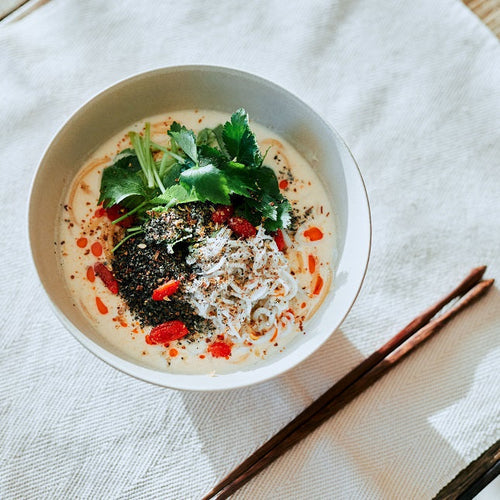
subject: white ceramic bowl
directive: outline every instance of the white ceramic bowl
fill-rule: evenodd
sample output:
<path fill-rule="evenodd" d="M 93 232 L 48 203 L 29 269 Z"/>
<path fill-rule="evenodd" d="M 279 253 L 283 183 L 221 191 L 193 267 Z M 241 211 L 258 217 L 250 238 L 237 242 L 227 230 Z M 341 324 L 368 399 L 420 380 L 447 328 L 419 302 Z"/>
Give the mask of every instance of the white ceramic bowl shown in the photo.
<path fill-rule="evenodd" d="M 349 311 L 359 292 L 368 262 L 371 240 L 371 227 L 368 201 L 361 175 L 349 150 L 336 131 L 308 106 L 289 92 L 270 82 L 250 74 L 226 68 L 209 66 L 179 66 L 159 69 L 134 76 L 118 83 L 100 93 L 80 108 L 59 131 L 44 154 L 33 182 L 29 208 L 29 234 L 33 259 L 41 281 L 62 323 L 91 352 L 114 367 L 137 378 L 171 388 L 208 391 L 242 387 L 272 378 L 295 366 L 319 348 L 339 326 Z M 54 243 L 59 222 L 62 215 L 61 204 L 75 174 L 92 152 L 109 138 L 140 119 L 161 113 L 184 109 L 211 109 L 230 113 L 243 106 L 254 121 L 270 128 L 289 141 L 313 166 L 330 196 L 336 217 L 338 249 L 333 284 L 322 306 L 307 325 L 307 335 L 301 336 L 283 353 L 244 371 L 211 377 L 204 375 L 180 375 L 152 369 L 128 357 L 99 334 L 88 319 L 75 306 L 64 279 Z"/>

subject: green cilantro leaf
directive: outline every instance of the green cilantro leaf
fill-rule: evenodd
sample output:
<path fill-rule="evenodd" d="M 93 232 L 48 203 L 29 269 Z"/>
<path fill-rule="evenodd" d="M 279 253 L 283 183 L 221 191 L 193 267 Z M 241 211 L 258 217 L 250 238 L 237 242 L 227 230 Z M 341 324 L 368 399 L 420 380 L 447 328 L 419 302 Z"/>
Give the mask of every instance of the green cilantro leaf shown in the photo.
<path fill-rule="evenodd" d="M 248 116 L 245 110 L 241 108 L 231 115 L 231 120 L 225 123 L 222 132 L 222 139 L 228 154 L 231 159 L 235 158 L 240 163 L 251 166 L 260 166 L 262 162 L 262 158 L 255 136 L 249 127 Z"/>
<path fill-rule="evenodd" d="M 261 213 L 264 220 L 270 219 L 276 222 L 277 218 L 277 203 L 275 199 L 266 192 L 261 192 L 261 195 L 258 201 L 250 200 L 253 202 L 253 206 Z"/>
<path fill-rule="evenodd" d="M 199 147 L 203 145 L 209 146 L 213 146 L 218 143 L 217 142 L 217 138 L 215 134 L 213 129 L 207 128 L 205 128 L 200 131 L 197 135 L 196 142 L 197 146 Z"/>
<path fill-rule="evenodd" d="M 251 193 L 251 197 L 243 198 L 238 209 L 238 214 L 246 218 L 255 225 L 263 224 L 266 229 L 271 232 L 275 231 L 280 228 L 285 228 L 289 226 L 291 218 L 290 217 L 291 206 L 287 200 L 281 194 L 276 176 L 273 170 L 268 167 L 260 167 L 251 169 L 254 174 L 257 188 Z"/>
<path fill-rule="evenodd" d="M 190 130 L 176 122 L 173 122 L 168 133 L 169 136 L 174 139 L 177 144 L 192 161 L 196 164 L 198 161 L 197 149 L 196 144 L 196 138 L 194 132 Z"/>
<path fill-rule="evenodd" d="M 198 147 L 199 165 L 203 166 L 211 164 L 219 168 L 223 167 L 228 161 L 227 156 L 221 151 L 213 147 L 206 145 L 202 145 Z"/>
<path fill-rule="evenodd" d="M 257 189 L 256 176 L 255 169 L 234 161 L 228 161 L 227 157 L 220 151 L 209 146 L 203 145 L 199 149 L 200 166 L 213 165 L 222 171 L 225 175 L 227 184 L 231 194 L 238 194 L 244 196 L 250 196 L 250 192 Z"/>
<path fill-rule="evenodd" d="M 141 166 L 134 150 L 130 148 L 126 148 L 128 149 L 123 150 L 114 157 L 113 165 L 121 167 L 126 167 L 135 171 L 141 170 Z"/>
<path fill-rule="evenodd" d="M 231 193 L 241 195 L 246 197 L 250 197 L 252 192 L 257 190 L 258 186 L 256 178 L 256 169 L 234 162 L 229 162 L 220 167 L 220 168 L 225 175 L 228 187 Z"/>
<path fill-rule="evenodd" d="M 281 200 L 282 196 L 279 187 L 278 181 L 276 175 L 272 169 L 264 166 L 259 168 L 257 176 L 259 186 L 262 191 L 268 194 L 273 197 L 280 198 Z"/>
<path fill-rule="evenodd" d="M 290 213 L 292 208 L 288 200 L 284 199 L 276 205 L 276 219 L 269 218 L 264 221 L 264 226 L 267 231 L 273 232 L 281 228 L 286 228 L 290 225 L 291 217 Z"/>
<path fill-rule="evenodd" d="M 113 165 L 104 168 L 101 181 L 99 203 L 104 202 L 105 206 L 109 207 L 116 204 L 121 204 L 125 206 L 133 206 L 140 203 L 148 197 L 149 193 L 145 185 L 141 172 L 141 168 L 137 156 L 130 154 L 122 154 L 118 156 Z"/>
<path fill-rule="evenodd" d="M 236 211 L 236 215 L 244 218 L 250 222 L 253 226 L 259 226 L 262 222 L 262 217 L 260 213 L 256 208 L 255 205 L 250 198 L 242 198 L 237 201 L 235 213 Z"/>
<path fill-rule="evenodd" d="M 228 158 L 230 156 L 226 149 L 224 142 L 223 135 L 223 128 L 224 128 L 222 124 L 217 125 L 213 130 L 217 143 L 222 154 L 224 156 Z"/>
<path fill-rule="evenodd" d="M 165 209 L 169 208 L 178 204 L 199 201 L 198 196 L 191 190 L 188 191 L 184 186 L 178 184 L 170 187 L 162 194 L 154 198 L 149 203 L 154 204 L 162 205 L 162 207 L 155 207 L 158 209 Z"/>
<path fill-rule="evenodd" d="M 112 165 L 118 165 L 122 161 L 126 162 L 128 167 L 136 170 L 140 170 L 141 166 L 135 152 L 132 148 L 128 148 L 121 151 L 116 155 Z"/>
<path fill-rule="evenodd" d="M 180 173 L 185 169 L 184 165 L 178 164 L 180 163 L 175 163 L 168 169 L 162 177 L 162 180 L 165 187 L 173 186 L 178 185 Z"/>
<path fill-rule="evenodd" d="M 194 189 L 199 201 L 210 201 L 217 204 L 230 204 L 231 201 L 229 195 L 230 191 L 228 187 L 226 177 L 222 171 L 212 165 L 206 165 L 202 167 L 193 167 L 182 172 L 179 178 L 181 184 Z"/>

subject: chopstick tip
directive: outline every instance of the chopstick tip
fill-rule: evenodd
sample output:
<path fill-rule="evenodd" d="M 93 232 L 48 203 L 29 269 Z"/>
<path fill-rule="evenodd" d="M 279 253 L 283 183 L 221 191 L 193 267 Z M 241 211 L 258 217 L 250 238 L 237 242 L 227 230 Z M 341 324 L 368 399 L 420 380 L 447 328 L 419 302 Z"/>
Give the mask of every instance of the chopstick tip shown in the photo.
<path fill-rule="evenodd" d="M 471 271 L 471 273 L 478 274 L 482 278 L 487 268 L 486 264 L 475 268 Z"/>

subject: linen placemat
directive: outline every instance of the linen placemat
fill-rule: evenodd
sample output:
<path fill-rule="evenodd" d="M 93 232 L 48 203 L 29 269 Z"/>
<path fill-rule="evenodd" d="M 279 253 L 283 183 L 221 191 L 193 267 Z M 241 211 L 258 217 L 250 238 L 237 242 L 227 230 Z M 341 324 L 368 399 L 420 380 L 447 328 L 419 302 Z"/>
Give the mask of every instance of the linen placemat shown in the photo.
<path fill-rule="evenodd" d="M 162 2 L 53 0 L 18 21 L 0 24 L 0 147 L 2 230 L 0 273 L 0 498 L 198 498 L 340 377 L 479 264 L 489 264 L 488 277 L 500 278 L 500 51 L 498 41 L 464 5 L 454 0 L 360 2 L 279 0 L 252 2 Z M 196 63 L 229 66 L 261 75 L 293 91 L 332 123 L 350 146 L 365 178 L 373 215 L 373 252 L 364 288 L 348 319 L 319 352 L 295 369 L 274 380 L 251 388 L 213 394 L 184 393 L 148 385 L 113 370 L 84 350 L 57 321 L 30 265 L 26 229 L 26 205 L 30 182 L 43 151 L 65 120 L 94 93 L 133 73 L 163 66 Z M 383 380 L 239 491 L 235 498 L 432 498 L 458 472 L 500 438 L 500 293 L 498 288 Z"/>

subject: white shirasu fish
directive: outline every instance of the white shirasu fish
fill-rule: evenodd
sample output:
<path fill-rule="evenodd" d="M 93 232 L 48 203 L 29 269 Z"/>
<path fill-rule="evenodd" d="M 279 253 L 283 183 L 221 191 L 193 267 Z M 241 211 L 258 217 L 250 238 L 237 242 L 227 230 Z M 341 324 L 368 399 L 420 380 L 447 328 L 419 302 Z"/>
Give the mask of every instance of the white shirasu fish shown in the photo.
<path fill-rule="evenodd" d="M 237 339 L 246 338 L 250 333 L 263 334 L 278 326 L 280 321 L 292 319 L 287 312 L 290 308 L 290 302 L 298 292 L 297 282 L 291 274 L 287 260 L 276 244 L 273 238 L 265 233 L 263 228 L 259 227 L 255 236 L 247 239 L 231 239 L 231 229 L 224 228 L 214 235 L 191 247 L 187 262 L 197 268 L 197 276 L 188 286 L 186 296 L 198 315 L 212 321 L 218 332 L 228 334 Z"/>

